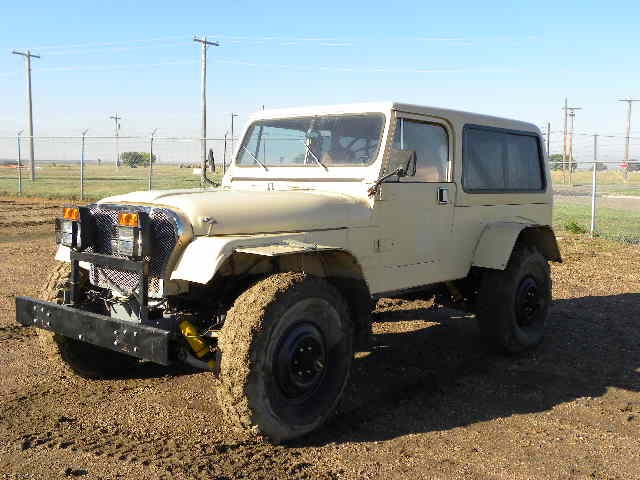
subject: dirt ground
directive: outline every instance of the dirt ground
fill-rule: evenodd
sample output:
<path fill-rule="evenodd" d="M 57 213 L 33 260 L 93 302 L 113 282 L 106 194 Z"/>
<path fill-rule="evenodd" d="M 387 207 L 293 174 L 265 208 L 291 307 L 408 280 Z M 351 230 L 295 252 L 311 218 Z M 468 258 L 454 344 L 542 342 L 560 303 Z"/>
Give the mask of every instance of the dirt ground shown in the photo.
<path fill-rule="evenodd" d="M 326 479 L 411 478 L 522 479 L 629 479 L 640 478 L 640 248 L 580 237 L 561 238 L 565 263 L 553 266 L 554 302 L 545 343 L 538 351 L 513 359 L 492 354 L 480 340 L 474 320 L 448 311 L 431 309 L 429 301 L 381 300 L 375 313 L 374 342 L 370 350 L 356 354 L 351 385 L 337 414 L 325 428 L 303 440 L 282 447 L 238 437 L 226 427 L 215 401 L 215 383 L 209 374 L 142 365 L 128 377 L 112 381 L 89 381 L 61 374 L 40 355 L 34 329 L 20 327 L 14 320 L 14 294 L 36 295 L 53 262 L 52 218 L 62 202 L 0 199 L 0 479 L 78 478 L 149 479 L 321 478 Z"/>

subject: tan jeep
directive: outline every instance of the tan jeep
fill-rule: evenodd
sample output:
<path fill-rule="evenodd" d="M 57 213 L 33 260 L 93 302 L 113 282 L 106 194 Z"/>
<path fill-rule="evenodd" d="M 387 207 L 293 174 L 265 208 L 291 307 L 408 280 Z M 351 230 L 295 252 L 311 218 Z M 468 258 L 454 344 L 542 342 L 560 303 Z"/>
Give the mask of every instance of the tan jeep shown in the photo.
<path fill-rule="evenodd" d="M 337 405 L 348 379 L 356 340 L 368 338 L 371 308 L 376 297 L 422 292 L 476 313 L 484 337 L 506 353 L 517 353 L 540 344 L 551 300 L 551 284 L 548 261 L 562 261 L 551 226 L 552 192 L 541 134 L 532 124 L 464 112 L 396 103 L 373 103 L 258 112 L 251 119 L 221 188 L 139 192 L 108 198 L 89 206 L 65 208 L 56 225 L 59 264 L 47 283 L 46 301 L 17 297 L 17 321 L 39 328 L 44 345 L 74 371 L 89 378 L 121 374 L 142 359 L 163 364 L 182 362 L 215 372 L 219 379 L 217 393 L 224 412 L 237 427 L 280 441 L 304 435 L 321 425 Z"/>

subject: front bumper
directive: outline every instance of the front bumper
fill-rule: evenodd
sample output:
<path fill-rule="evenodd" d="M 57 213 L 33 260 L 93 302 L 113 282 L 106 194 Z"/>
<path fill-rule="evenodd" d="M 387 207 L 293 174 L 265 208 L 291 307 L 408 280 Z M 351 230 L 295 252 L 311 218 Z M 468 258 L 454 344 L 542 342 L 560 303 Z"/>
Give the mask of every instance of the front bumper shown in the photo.
<path fill-rule="evenodd" d="M 34 298 L 17 296 L 16 301 L 16 319 L 20 324 L 44 329 L 77 340 L 142 359 L 148 360 L 163 365 L 170 365 L 171 361 L 171 332 L 145 325 L 118 320 L 107 316 L 86 311 L 71 307 L 43 301 Z"/>

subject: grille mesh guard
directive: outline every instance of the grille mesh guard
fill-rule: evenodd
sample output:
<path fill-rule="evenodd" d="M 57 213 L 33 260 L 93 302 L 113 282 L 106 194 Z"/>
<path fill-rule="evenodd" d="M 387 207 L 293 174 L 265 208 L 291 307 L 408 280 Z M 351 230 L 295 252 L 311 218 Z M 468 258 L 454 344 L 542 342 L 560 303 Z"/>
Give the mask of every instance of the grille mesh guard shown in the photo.
<path fill-rule="evenodd" d="M 160 279 L 167 261 L 177 243 L 178 233 L 171 212 L 165 209 L 152 209 L 149 214 L 151 229 L 151 243 L 149 287 L 149 295 L 154 296 L 158 294 L 160 289 Z M 103 208 L 98 205 L 92 205 L 89 209 L 96 222 L 96 234 L 93 252 L 120 257 L 125 257 L 113 252 L 113 243 L 117 241 L 118 209 Z M 138 288 L 139 278 L 137 274 L 129 272 L 91 265 L 90 272 L 90 284 L 103 288 L 115 289 L 123 295 L 130 295 Z"/>

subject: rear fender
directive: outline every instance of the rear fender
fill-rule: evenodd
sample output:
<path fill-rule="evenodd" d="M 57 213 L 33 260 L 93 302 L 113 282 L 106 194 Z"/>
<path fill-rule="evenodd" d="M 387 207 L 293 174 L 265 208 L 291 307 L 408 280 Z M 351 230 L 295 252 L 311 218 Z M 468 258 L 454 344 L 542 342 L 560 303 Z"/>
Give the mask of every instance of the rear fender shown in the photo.
<path fill-rule="evenodd" d="M 524 242 L 537 248 L 548 260 L 560 262 L 562 261 L 558 245 L 553 231 L 550 226 L 513 222 L 498 222 L 486 225 L 476 246 L 471 266 L 502 270 L 506 269 L 513 250 L 518 242 Z"/>

